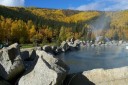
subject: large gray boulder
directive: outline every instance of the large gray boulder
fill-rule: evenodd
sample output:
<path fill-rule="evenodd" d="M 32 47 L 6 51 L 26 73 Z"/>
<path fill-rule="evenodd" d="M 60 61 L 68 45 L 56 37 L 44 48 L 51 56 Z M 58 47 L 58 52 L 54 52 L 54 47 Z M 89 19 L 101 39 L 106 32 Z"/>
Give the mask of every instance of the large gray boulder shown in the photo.
<path fill-rule="evenodd" d="M 39 57 L 35 66 L 31 72 L 21 77 L 21 79 L 19 81 L 19 85 L 61 85 L 61 84 L 65 78 L 67 74 L 69 69 L 68 69 L 67 65 L 65 65 L 62 61 L 58 59 L 53 57 L 53 55 L 49 54 L 44 51 L 41 51 L 37 50 L 36 52 L 38 56 Z"/>
<path fill-rule="evenodd" d="M 127 85 L 128 83 L 128 67 L 124 67 L 120 68 L 117 68 L 105 70 L 103 69 L 96 69 L 89 71 L 85 71 L 81 74 L 84 74 L 82 75 L 89 79 L 89 81 L 90 81 L 96 84 L 97 85 Z"/>
<path fill-rule="evenodd" d="M 53 53 L 52 47 L 49 45 L 44 45 L 43 48 L 43 50 L 49 53 Z"/>
<path fill-rule="evenodd" d="M 69 48 L 69 46 L 67 42 L 65 41 L 62 42 L 60 47 L 61 47 L 63 52 L 67 51 Z"/>
<path fill-rule="evenodd" d="M 0 76 L 5 79 L 8 80 L 10 80 L 16 77 L 17 77 L 17 75 L 21 73 L 24 69 L 24 66 L 21 58 L 20 53 L 19 45 L 16 43 L 8 47 L 6 47 L 1 50 L 0 51 Z"/>

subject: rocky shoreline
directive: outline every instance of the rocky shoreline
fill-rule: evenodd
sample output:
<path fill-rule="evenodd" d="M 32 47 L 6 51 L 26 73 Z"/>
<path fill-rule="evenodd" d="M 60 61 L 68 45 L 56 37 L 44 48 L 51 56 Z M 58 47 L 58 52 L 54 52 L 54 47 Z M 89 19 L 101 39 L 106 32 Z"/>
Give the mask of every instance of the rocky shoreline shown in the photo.
<path fill-rule="evenodd" d="M 71 41 L 73 40 L 69 41 L 63 41 L 60 46 L 60 47 L 46 45 L 42 47 L 33 48 L 29 49 L 20 49 L 19 45 L 17 43 L 13 44 L 8 47 L 5 47 L 0 50 L 0 85 L 96 85 L 109 85 L 107 84 L 114 85 L 119 85 L 122 83 L 125 85 L 128 83 L 128 67 L 117 68 L 105 70 L 103 69 L 96 69 L 89 71 L 85 71 L 80 73 L 72 74 L 68 74 L 69 68 L 62 60 L 54 56 L 62 52 L 71 51 L 76 50 L 80 48 L 80 45 L 84 45 L 78 40 Z M 89 45 L 92 46 L 93 44 Z M 121 44 L 123 43 L 121 42 L 120 42 Z"/>

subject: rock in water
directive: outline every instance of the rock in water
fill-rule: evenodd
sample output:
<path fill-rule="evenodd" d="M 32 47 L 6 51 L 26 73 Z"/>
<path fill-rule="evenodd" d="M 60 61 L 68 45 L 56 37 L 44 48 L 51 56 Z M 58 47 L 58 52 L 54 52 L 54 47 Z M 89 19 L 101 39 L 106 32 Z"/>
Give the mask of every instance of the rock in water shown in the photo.
<path fill-rule="evenodd" d="M 56 52 L 58 54 L 62 52 L 62 48 L 61 47 L 57 47 Z"/>
<path fill-rule="evenodd" d="M 39 57 L 35 66 L 33 70 L 29 73 L 21 77 L 21 79 L 19 81 L 19 85 L 61 85 L 61 84 L 65 78 L 67 74 L 69 69 L 68 69 L 67 65 L 65 65 L 62 61 L 58 59 L 53 57 L 53 55 L 49 54 L 44 51 L 41 51 L 37 50 L 36 52 L 38 57 Z"/>
<path fill-rule="evenodd" d="M 128 83 L 128 67 L 124 67 L 120 68 L 117 68 L 105 70 L 103 69 L 96 69 L 89 71 L 84 71 L 82 74 L 89 79 L 89 80 L 97 85 L 127 85 Z"/>
<path fill-rule="evenodd" d="M 62 42 L 60 47 L 61 47 L 63 52 L 67 51 L 69 48 L 69 46 L 67 42 L 65 41 Z"/>
<path fill-rule="evenodd" d="M 71 51 L 75 50 L 80 48 L 80 41 L 79 40 L 75 40 L 73 44 L 71 43 L 73 42 L 68 42 L 69 48 Z"/>
<path fill-rule="evenodd" d="M 16 43 L 8 47 L 4 48 L 1 50 L 0 51 L 0 76 L 5 79 L 8 80 L 12 80 L 13 79 L 24 70 L 24 66 L 21 58 L 20 53 L 19 45 Z"/>
<path fill-rule="evenodd" d="M 57 51 L 57 46 L 51 46 L 52 50 L 54 54 L 57 54 L 57 52 L 56 49 Z"/>
<path fill-rule="evenodd" d="M 44 51 L 51 53 L 53 53 L 52 48 L 50 45 L 44 45 L 43 48 Z"/>

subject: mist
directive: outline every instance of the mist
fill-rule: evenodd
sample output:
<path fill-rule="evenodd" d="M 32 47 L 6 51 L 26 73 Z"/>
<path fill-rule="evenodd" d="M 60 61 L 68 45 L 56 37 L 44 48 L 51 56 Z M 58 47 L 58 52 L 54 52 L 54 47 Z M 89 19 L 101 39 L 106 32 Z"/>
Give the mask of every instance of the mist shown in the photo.
<path fill-rule="evenodd" d="M 105 11 L 104 13 L 101 13 L 101 14 L 97 19 L 92 22 L 91 21 L 91 26 L 93 33 L 94 31 L 95 36 L 100 36 L 100 32 L 101 32 L 110 28 L 110 20 L 111 22 L 110 17 L 106 16 L 106 15 Z"/>

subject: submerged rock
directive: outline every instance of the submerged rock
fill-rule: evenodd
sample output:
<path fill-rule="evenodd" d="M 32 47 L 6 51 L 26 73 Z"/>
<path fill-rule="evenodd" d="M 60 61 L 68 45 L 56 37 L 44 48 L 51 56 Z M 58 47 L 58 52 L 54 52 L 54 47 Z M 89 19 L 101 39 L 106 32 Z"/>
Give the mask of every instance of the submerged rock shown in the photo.
<path fill-rule="evenodd" d="M 13 79 L 25 69 L 21 58 L 20 53 L 19 45 L 16 43 L 8 47 L 6 47 L 1 50 L 0 51 L 0 76 L 5 79 L 8 80 L 12 80 Z"/>
<path fill-rule="evenodd" d="M 34 68 L 33 69 L 30 73 L 24 75 L 24 77 L 23 75 L 19 81 L 19 85 L 61 85 L 61 84 L 65 78 L 67 74 L 69 69 L 62 61 L 58 59 L 53 57 L 53 55 L 49 54 L 44 51 L 38 51 L 40 50 L 36 51 L 37 56 L 39 57 Z"/>

